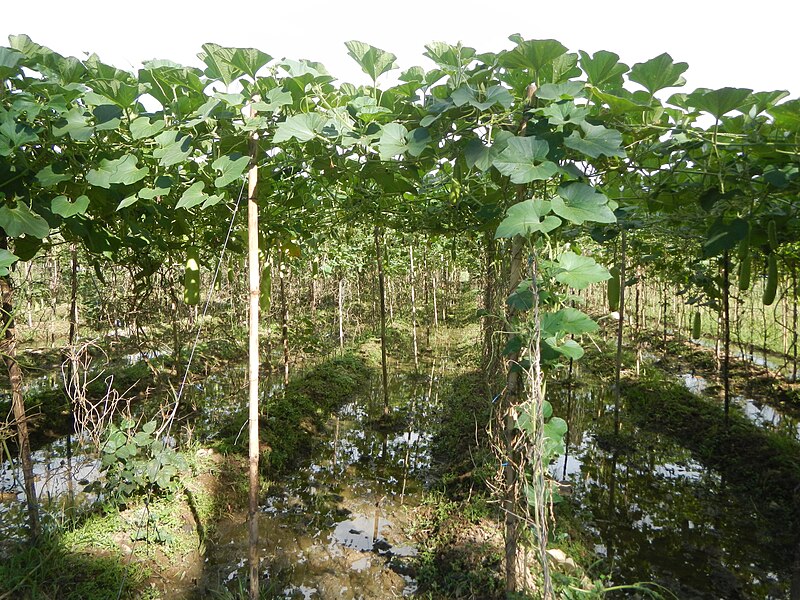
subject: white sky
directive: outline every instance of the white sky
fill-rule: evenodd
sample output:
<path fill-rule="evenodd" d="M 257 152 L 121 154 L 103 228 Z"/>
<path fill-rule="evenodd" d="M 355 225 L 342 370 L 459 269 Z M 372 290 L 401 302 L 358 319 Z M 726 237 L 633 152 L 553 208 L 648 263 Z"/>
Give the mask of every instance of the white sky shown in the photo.
<path fill-rule="evenodd" d="M 8 34 L 23 33 L 64 55 L 84 56 L 83 52 L 96 52 L 104 61 L 132 71 L 143 59 L 160 58 L 200 67 L 196 54 L 205 41 L 231 46 L 256 47 L 277 58 L 306 58 L 322 62 L 340 80 L 367 83 L 356 64 L 347 56 L 344 42 L 355 38 L 395 53 L 402 69 L 418 64 L 431 67 L 422 54 L 428 41 L 464 42 L 483 53 L 513 47 L 507 36 L 516 32 L 529 39 L 555 38 L 573 51 L 614 50 L 629 66 L 668 51 L 675 61 L 689 62 L 686 90 L 732 86 L 760 90 L 788 89 L 793 97 L 800 96 L 800 0 L 663 0 L 459 0 L 359 0 L 258 0 L 250 3 L 173 0 L 121 2 L 117 0 L 84 0 L 78 4 L 61 0 L 4 1 L 0 13 L 0 45 L 6 44 Z"/>

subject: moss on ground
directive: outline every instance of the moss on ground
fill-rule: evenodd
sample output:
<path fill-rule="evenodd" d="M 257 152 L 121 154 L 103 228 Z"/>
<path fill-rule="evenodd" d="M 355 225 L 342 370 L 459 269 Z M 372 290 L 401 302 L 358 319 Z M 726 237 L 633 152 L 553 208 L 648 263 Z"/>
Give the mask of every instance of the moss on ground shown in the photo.
<path fill-rule="evenodd" d="M 291 381 L 270 406 L 261 424 L 261 439 L 268 441 L 263 453 L 265 469 L 273 476 L 286 471 L 311 453 L 331 413 L 368 387 L 372 372 L 363 359 L 351 354 L 324 361 Z"/>

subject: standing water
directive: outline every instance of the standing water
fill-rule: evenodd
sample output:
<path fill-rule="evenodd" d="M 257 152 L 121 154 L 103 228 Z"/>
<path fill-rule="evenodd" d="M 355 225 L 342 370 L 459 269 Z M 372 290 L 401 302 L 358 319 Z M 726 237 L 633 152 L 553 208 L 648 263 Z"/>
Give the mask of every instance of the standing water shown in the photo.
<path fill-rule="evenodd" d="M 430 424 L 435 406 L 430 397 L 434 382 L 409 370 L 397 370 L 389 380 L 393 414 L 403 415 L 400 426 L 388 431 L 377 425 L 383 410 L 380 382 L 375 382 L 370 393 L 354 399 L 328 421 L 326 441 L 309 461 L 292 474 L 271 485 L 261 504 L 260 527 L 261 570 L 274 597 L 299 598 L 394 598 L 413 594 L 417 588 L 408 561 L 416 554 L 416 549 L 404 530 L 410 519 L 409 509 L 419 502 L 424 477 L 430 463 Z M 246 512 L 231 515 L 218 524 L 206 568 L 208 587 L 246 578 L 247 535 Z"/>

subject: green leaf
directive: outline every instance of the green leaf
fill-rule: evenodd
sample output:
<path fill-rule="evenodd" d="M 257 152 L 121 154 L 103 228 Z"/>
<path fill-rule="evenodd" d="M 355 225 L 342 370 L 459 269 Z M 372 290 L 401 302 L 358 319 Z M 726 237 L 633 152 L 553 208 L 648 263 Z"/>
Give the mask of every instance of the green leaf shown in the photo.
<path fill-rule="evenodd" d="M 374 81 L 381 75 L 397 67 L 395 61 L 397 57 L 393 54 L 359 41 L 352 40 L 344 43 L 348 50 L 348 55 L 356 61 L 364 72 Z"/>
<path fill-rule="evenodd" d="M 688 105 L 709 113 L 718 120 L 724 115 L 729 112 L 737 109 L 744 110 L 746 103 L 752 92 L 750 89 L 726 87 L 715 90 L 708 90 L 700 89 L 693 92 L 686 97 Z"/>
<path fill-rule="evenodd" d="M 559 188 L 552 200 L 552 208 L 554 213 L 566 220 L 577 225 L 581 225 L 586 221 L 605 223 L 611 223 L 616 222 L 616 217 L 608 206 L 608 198 L 603 194 L 597 191 L 592 187 L 582 183 L 573 182 Z"/>
<path fill-rule="evenodd" d="M 620 131 L 612 129 L 608 129 L 601 125 L 595 126 L 585 122 L 580 125 L 583 132 L 583 136 L 580 135 L 578 131 L 574 131 L 570 136 L 564 139 L 564 144 L 568 147 L 583 153 L 593 158 L 597 158 L 602 155 L 610 157 L 626 157 L 626 152 L 621 148 L 622 138 Z"/>
<path fill-rule="evenodd" d="M 9 237 L 16 238 L 23 235 L 27 235 L 42 239 L 49 235 L 50 231 L 50 226 L 44 218 L 37 214 L 32 212 L 28 206 L 22 201 L 18 201 L 16 207 L 13 209 L 4 204 L 0 208 L 0 225 Z"/>
<path fill-rule="evenodd" d="M 90 125 L 89 120 L 82 108 L 74 107 L 62 115 L 62 117 L 53 123 L 53 134 L 58 137 L 69 135 L 74 141 L 86 141 L 90 139 L 94 128 Z"/>
<path fill-rule="evenodd" d="M 273 58 L 269 55 L 253 48 L 241 48 L 225 47 L 212 43 L 207 43 L 202 45 L 203 51 L 197 55 L 207 66 L 205 73 L 209 78 L 221 80 L 228 85 L 243 75 L 248 75 L 254 80 L 258 71 Z"/>
<path fill-rule="evenodd" d="M 294 138 L 301 142 L 306 142 L 315 138 L 318 133 L 322 131 L 328 120 L 324 115 L 316 113 L 304 113 L 291 116 L 284 121 L 278 124 L 273 140 L 277 144 Z"/>
<path fill-rule="evenodd" d="M 506 301 L 507 305 L 519 311 L 525 311 L 529 310 L 533 307 L 534 297 L 531 288 L 532 284 L 532 280 L 523 280 L 509 296 Z M 504 354 L 508 355 L 512 352 L 517 351 L 521 348 L 522 342 L 520 336 L 513 336 L 506 346 Z"/>
<path fill-rule="evenodd" d="M 25 56 L 20 52 L 11 48 L 4 47 L 0 47 L 0 80 L 7 79 L 15 75 L 19 72 L 19 64 Z"/>
<path fill-rule="evenodd" d="M 688 68 L 688 64 L 684 62 L 674 63 L 672 58 L 668 53 L 664 53 L 643 63 L 638 63 L 633 66 L 629 75 L 630 80 L 642 85 L 651 95 L 660 90 L 671 87 L 680 87 L 686 83 L 682 75 Z"/>
<path fill-rule="evenodd" d="M 558 172 L 558 168 L 556 164 L 547 160 L 547 156 L 549 152 L 549 144 L 545 141 L 532 137 L 514 137 L 508 140 L 506 148 L 494 159 L 493 164 L 501 173 L 510 177 L 512 182 L 516 184 L 522 184 L 537 180 L 547 180 Z"/>
<path fill-rule="evenodd" d="M 157 134 L 165 128 L 165 121 L 161 119 L 151 122 L 150 118 L 145 116 L 140 116 L 130 122 L 130 131 L 133 139 L 137 140 L 151 137 Z"/>
<path fill-rule="evenodd" d="M 13 264 L 19 260 L 19 257 L 6 249 L 0 249 L 0 277 L 6 277 L 9 273 L 9 269 Z"/>
<path fill-rule="evenodd" d="M 293 100 L 292 93 L 281 87 L 276 87 L 271 89 L 263 96 L 262 100 L 253 104 L 253 108 L 260 113 L 265 112 L 273 113 L 277 111 L 282 107 L 286 105 L 292 104 Z"/>
<path fill-rule="evenodd" d="M 549 122 L 557 127 L 562 127 L 568 124 L 579 125 L 585 122 L 585 118 L 590 111 L 585 107 L 578 107 L 572 101 L 564 102 L 550 104 L 542 110 L 542 114 L 547 117 Z"/>
<path fill-rule="evenodd" d="M 466 145 L 464 151 L 464 155 L 466 163 L 469 168 L 477 167 L 480 171 L 485 171 L 491 167 L 493 159 L 496 153 L 490 147 L 486 147 L 479 138 L 472 138 Z"/>
<path fill-rule="evenodd" d="M 703 254 L 704 258 L 708 258 L 722 254 L 726 250 L 731 250 L 737 246 L 742 240 L 746 238 L 749 232 L 749 224 L 746 220 L 739 218 L 734 219 L 729 223 L 725 223 L 720 217 L 710 227 L 706 235 L 706 241 L 703 246 Z"/>
<path fill-rule="evenodd" d="M 506 218 L 500 223 L 495 234 L 495 238 L 510 238 L 516 235 L 527 236 L 535 232 L 548 233 L 558 227 L 562 223 L 559 218 L 549 214 L 551 210 L 551 203 L 540 199 L 532 199 L 515 204 L 508 209 Z"/>
<path fill-rule="evenodd" d="M 91 84 L 94 92 L 101 95 L 111 101 L 118 107 L 124 109 L 130 108 L 139 96 L 141 92 L 137 83 L 132 83 L 113 78 L 114 79 L 95 79 Z"/>
<path fill-rule="evenodd" d="M 559 337 L 565 334 L 574 335 L 578 335 L 596 332 L 599 328 L 598 324 L 587 315 L 580 310 L 570 307 L 565 307 L 554 313 L 546 312 L 542 314 L 542 335 L 545 337 Z"/>
<path fill-rule="evenodd" d="M 468 104 L 480 110 L 486 110 L 497 103 L 503 108 L 508 109 L 513 103 L 513 98 L 510 92 L 505 88 L 499 85 L 493 86 L 487 89 L 483 100 L 478 100 L 478 94 L 469 84 L 464 84 L 457 89 L 452 93 L 451 97 L 455 105 L 459 107 Z"/>
<path fill-rule="evenodd" d="M 175 130 L 167 130 L 157 135 L 155 141 L 161 146 L 153 151 L 153 157 L 158 159 L 161 166 L 167 167 L 182 163 L 186 161 L 192 152 L 192 136 Z"/>
<path fill-rule="evenodd" d="M 101 160 L 99 167 L 88 172 L 86 176 L 87 182 L 91 185 L 98 187 L 109 189 L 112 184 L 122 184 L 129 185 L 141 180 L 148 175 L 149 171 L 147 167 L 137 168 L 137 158 L 129 153 L 118 159 L 111 160 L 105 159 Z"/>
<path fill-rule="evenodd" d="M 41 186 L 45 188 L 52 187 L 61 182 L 73 179 L 73 176 L 67 173 L 65 165 L 61 163 L 52 163 L 47 166 L 37 173 L 36 178 L 39 182 Z"/>
<path fill-rule="evenodd" d="M 10 156 L 13 151 L 18 148 L 38 141 L 39 139 L 35 132 L 27 123 L 17 122 L 12 118 L 6 117 L 0 125 L 0 156 Z"/>
<path fill-rule="evenodd" d="M 597 52 L 592 56 L 583 51 L 580 51 L 581 59 L 581 67 L 587 75 L 588 82 L 597 87 L 603 89 L 618 89 L 623 87 L 623 75 L 629 71 L 629 66 L 619 61 L 619 56 L 612 52 L 602 50 Z"/>
<path fill-rule="evenodd" d="M 134 204 L 138 201 L 139 197 L 136 195 L 132 195 L 127 197 L 120 201 L 116 209 L 118 211 L 123 209 Z"/>
<path fill-rule="evenodd" d="M 610 274 L 606 268 L 598 264 L 593 258 L 579 255 L 569 251 L 562 253 L 558 260 L 558 265 L 561 269 L 556 275 L 556 280 L 566 285 L 575 289 L 584 289 L 593 283 L 604 281 L 610 278 Z"/>
<path fill-rule="evenodd" d="M 556 101 L 575 98 L 582 96 L 586 85 L 582 82 L 568 81 L 561 83 L 547 83 L 542 85 L 536 92 L 536 96 L 542 99 Z"/>
<path fill-rule="evenodd" d="M 150 188 L 141 188 L 136 195 L 141 199 L 152 199 L 160 196 L 164 196 L 168 194 L 171 188 L 173 182 L 171 178 L 166 176 L 158 176 L 154 183 L 154 187 Z M 118 210 L 123 207 L 122 204 L 116 209 Z"/>
<path fill-rule="evenodd" d="M 205 184 L 201 181 L 193 183 L 183 194 L 176 205 L 176 209 L 184 208 L 189 209 L 201 204 L 203 204 L 203 209 L 207 208 L 217 203 L 221 200 L 221 196 L 208 196 L 204 191 Z"/>
<path fill-rule="evenodd" d="M 579 360 L 584 354 L 584 349 L 575 340 L 569 339 L 565 340 L 560 344 L 555 337 L 551 337 L 543 339 L 544 344 L 545 343 L 554 351 L 573 360 Z"/>
<path fill-rule="evenodd" d="M 231 155 L 224 155 L 220 157 L 211 164 L 212 168 L 221 173 L 215 180 L 215 187 L 221 188 L 226 186 L 240 178 L 242 174 L 248 166 L 250 161 L 249 156 L 240 156 L 235 154 Z M 232 156 L 237 158 L 230 158 Z"/>
<path fill-rule="evenodd" d="M 408 153 L 415 157 L 419 157 L 432 141 L 429 130 L 424 127 L 419 127 L 407 133 Z"/>
<path fill-rule="evenodd" d="M 538 72 L 546 65 L 551 63 L 556 59 L 567 52 L 567 48 L 559 42 L 551 39 L 545 40 L 522 40 L 517 36 L 511 36 L 510 39 L 517 42 L 517 46 L 510 51 L 506 51 L 500 54 L 499 61 L 501 66 L 514 69 L 528 69 L 534 72 Z"/>
<path fill-rule="evenodd" d="M 402 124 L 394 123 L 389 123 L 383 126 L 382 133 L 377 143 L 379 150 L 381 160 L 389 160 L 393 157 L 404 153 L 408 148 L 406 141 L 406 137 L 408 133 L 407 129 Z"/>
<path fill-rule="evenodd" d="M 53 199 L 51 203 L 51 211 L 54 213 L 66 218 L 76 215 L 81 215 L 85 214 L 89 206 L 89 200 L 88 196 L 84 195 L 79 196 L 74 202 L 69 199 L 65 196 L 61 195 Z"/>

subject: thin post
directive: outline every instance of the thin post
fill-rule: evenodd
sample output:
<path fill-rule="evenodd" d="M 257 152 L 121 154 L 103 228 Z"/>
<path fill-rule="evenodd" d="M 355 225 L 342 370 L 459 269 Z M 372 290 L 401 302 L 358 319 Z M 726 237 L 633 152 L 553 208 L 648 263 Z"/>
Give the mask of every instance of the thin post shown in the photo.
<path fill-rule="evenodd" d="M 249 413 L 249 508 L 248 512 L 249 526 L 249 600 L 259 600 L 259 553 L 258 502 L 259 480 L 258 468 L 259 456 L 259 387 L 258 383 L 259 369 L 259 340 L 258 333 L 259 319 L 260 273 L 258 257 L 258 208 L 255 195 L 258 177 L 256 160 L 257 156 L 257 139 L 254 135 L 250 140 L 251 165 L 248 175 L 248 261 L 249 283 L 249 342 L 248 349 Z M 255 116 L 255 111 L 251 106 L 250 113 L 251 117 Z"/>
<path fill-rule="evenodd" d="M 386 313 L 385 290 L 385 280 L 381 248 L 382 244 L 382 229 L 377 225 L 374 229 L 374 241 L 376 249 L 376 264 L 378 273 L 380 304 L 380 329 L 381 351 L 382 382 L 383 396 L 384 401 L 383 414 L 388 416 L 389 412 L 389 401 L 386 342 Z"/>

